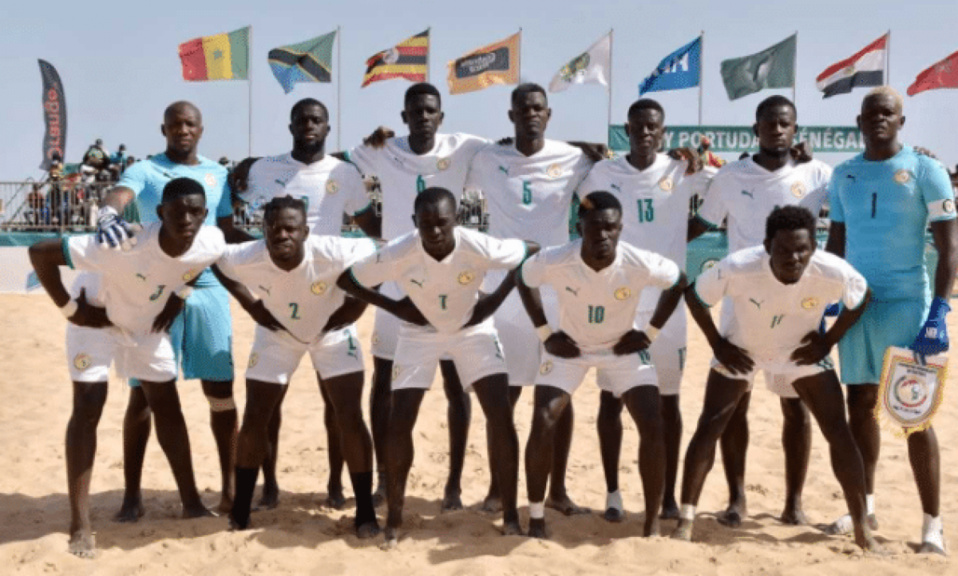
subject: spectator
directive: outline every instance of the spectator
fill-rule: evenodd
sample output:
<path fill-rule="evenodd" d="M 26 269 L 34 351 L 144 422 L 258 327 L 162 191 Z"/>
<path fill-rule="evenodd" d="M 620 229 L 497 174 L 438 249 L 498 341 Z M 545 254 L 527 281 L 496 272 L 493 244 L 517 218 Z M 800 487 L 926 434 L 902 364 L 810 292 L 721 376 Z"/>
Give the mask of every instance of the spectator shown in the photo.
<path fill-rule="evenodd" d="M 100 170 L 108 169 L 110 162 L 110 154 L 104 147 L 102 139 L 98 138 L 93 145 L 88 148 L 84 155 L 82 160 L 81 171 L 84 176 L 88 177 L 88 181 L 92 181 Z"/>
<path fill-rule="evenodd" d="M 113 182 L 114 181 L 118 180 L 120 175 L 126 167 L 126 161 L 128 157 L 125 145 L 121 143 L 116 153 L 110 156 L 110 162 L 109 169 L 111 173 Z"/>
<path fill-rule="evenodd" d="M 50 224 L 50 215 L 45 196 L 40 184 L 33 184 L 32 190 L 27 196 L 27 207 L 24 213 L 24 219 L 27 224 L 31 226 L 42 226 Z"/>

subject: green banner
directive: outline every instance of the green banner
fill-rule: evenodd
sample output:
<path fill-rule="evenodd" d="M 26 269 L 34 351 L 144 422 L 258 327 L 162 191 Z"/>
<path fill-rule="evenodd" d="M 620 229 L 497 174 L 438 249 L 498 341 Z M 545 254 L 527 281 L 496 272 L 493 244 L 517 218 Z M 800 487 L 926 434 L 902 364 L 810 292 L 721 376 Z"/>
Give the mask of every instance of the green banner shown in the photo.
<path fill-rule="evenodd" d="M 663 140 L 664 149 L 683 148 L 681 147 L 698 148 L 704 134 L 711 140 L 711 151 L 717 153 L 758 152 L 758 141 L 750 126 L 667 126 Z M 796 136 L 796 142 L 808 141 L 813 153 L 859 153 L 865 149 L 859 129 L 853 126 L 801 126 Z M 611 149 L 618 151 L 629 150 L 629 141 L 623 125 L 610 125 L 607 143 Z"/>

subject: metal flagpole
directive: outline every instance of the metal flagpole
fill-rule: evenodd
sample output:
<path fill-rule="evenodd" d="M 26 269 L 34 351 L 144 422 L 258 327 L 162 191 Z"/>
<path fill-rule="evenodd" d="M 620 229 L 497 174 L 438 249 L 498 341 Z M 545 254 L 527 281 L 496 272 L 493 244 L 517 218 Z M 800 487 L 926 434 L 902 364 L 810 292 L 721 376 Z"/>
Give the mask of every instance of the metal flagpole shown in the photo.
<path fill-rule="evenodd" d="M 521 35 L 522 31 L 522 27 L 520 27 L 518 33 L 520 37 L 518 43 L 519 48 L 517 51 L 517 84 L 522 83 L 521 70 L 521 47 L 522 39 Z"/>
<path fill-rule="evenodd" d="M 612 89 L 613 85 L 612 80 L 613 74 L 612 70 L 613 66 L 613 42 L 614 28 L 611 28 L 609 34 L 609 68 L 608 72 L 609 74 L 607 92 L 608 90 L 608 104 L 607 125 L 606 136 L 608 139 L 608 131 L 612 124 L 612 99 L 613 91 Z"/>
<path fill-rule="evenodd" d="M 337 26 L 336 42 L 337 44 L 337 61 L 336 65 L 337 69 L 337 99 L 336 130 L 337 150 L 342 150 L 341 143 L 341 86 L 341 27 Z"/>
<path fill-rule="evenodd" d="M 792 85 L 793 96 L 792 100 L 793 104 L 797 109 L 797 98 L 796 93 L 797 83 L 795 77 L 797 73 L 797 51 L 798 41 L 797 36 L 798 32 L 796 30 L 795 35 L 795 48 L 793 52 L 793 87 Z"/>
<path fill-rule="evenodd" d="M 253 98 L 252 79 L 252 58 L 251 58 L 253 42 L 252 39 L 252 27 L 250 24 L 248 35 L 247 61 L 248 101 L 248 157 L 253 157 L 252 148 L 253 139 L 252 118 L 252 102 Z"/>
<path fill-rule="evenodd" d="M 890 55 L 891 33 L 890 28 L 886 34 L 887 38 L 885 46 L 885 79 L 884 84 L 890 86 Z"/>
<path fill-rule="evenodd" d="M 704 74 L 704 29 L 700 33 L 700 48 L 699 52 L 700 56 L 699 67 L 699 84 L 698 107 L 698 125 L 702 127 L 703 121 L 703 96 Z"/>
<path fill-rule="evenodd" d="M 429 83 L 430 79 L 430 65 L 431 39 L 431 26 L 427 28 L 427 42 L 426 61 L 426 65 L 425 82 Z"/>

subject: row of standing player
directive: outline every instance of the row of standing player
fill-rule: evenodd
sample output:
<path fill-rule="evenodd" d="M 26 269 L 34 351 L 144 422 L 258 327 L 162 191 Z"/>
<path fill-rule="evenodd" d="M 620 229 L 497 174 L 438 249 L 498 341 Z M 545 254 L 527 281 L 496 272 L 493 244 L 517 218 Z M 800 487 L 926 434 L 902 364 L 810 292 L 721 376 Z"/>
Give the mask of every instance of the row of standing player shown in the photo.
<path fill-rule="evenodd" d="M 572 193 L 583 173 L 579 165 L 589 166 L 575 150 L 544 139 L 544 132 L 549 115 L 544 92 L 534 89 L 516 90 L 510 115 L 516 125 L 516 147 L 496 147 L 456 145 L 468 143 L 470 139 L 457 135 L 444 136 L 435 133 L 442 119 L 439 96 L 417 84 L 419 93 L 411 89 L 407 97 L 403 116 L 410 128 L 410 138 L 399 138 L 388 141 L 380 154 L 370 147 L 357 148 L 350 156 L 364 172 L 375 174 L 383 184 L 384 196 L 384 231 L 389 227 L 390 213 L 394 222 L 403 211 L 389 209 L 389 200 L 399 202 L 403 195 L 412 196 L 412 191 L 437 183 L 438 177 L 449 175 L 462 181 L 463 174 L 468 174 L 474 187 L 485 191 L 490 203 L 490 231 L 495 236 L 497 230 L 507 230 L 525 217 L 548 225 L 525 227 L 516 236 L 526 236 L 530 230 L 539 231 L 546 235 L 561 234 L 561 228 L 554 222 L 564 222 L 565 211 Z M 761 144 L 761 151 L 752 159 L 731 165 L 741 168 L 728 173 L 737 175 L 739 180 L 751 181 L 741 188 L 731 175 L 729 189 L 739 188 L 723 195 L 710 193 L 709 197 L 725 198 L 725 202 L 713 202 L 718 208 L 716 223 L 724 214 L 729 217 L 730 239 L 734 241 L 738 229 L 746 230 L 748 221 L 761 221 L 754 216 L 761 208 L 752 207 L 747 213 L 736 213 L 744 199 L 766 201 L 771 205 L 777 204 L 778 197 L 784 196 L 783 204 L 805 199 L 821 198 L 822 194 L 817 194 L 827 180 L 826 167 L 816 162 L 796 166 L 788 157 L 787 150 L 794 132 L 795 118 L 794 107 L 786 101 L 775 102 L 774 97 L 759 107 L 756 128 Z M 678 220 L 684 225 L 686 202 L 680 202 L 684 192 L 694 187 L 695 177 L 686 178 L 685 165 L 680 162 L 673 162 L 656 153 L 660 142 L 664 116 L 660 107 L 648 100 L 631 108 L 629 114 L 630 135 L 633 151 L 628 157 L 607 163 L 605 167 L 611 171 L 624 170 L 618 177 L 623 181 L 604 183 L 600 186 L 614 192 L 632 192 L 627 205 L 632 205 L 638 200 L 637 212 L 626 210 L 626 220 L 631 218 L 646 226 L 625 226 L 627 237 L 631 241 L 630 232 L 638 238 L 633 243 L 641 246 L 643 233 L 654 229 L 653 223 L 660 225 Z M 312 164 L 304 153 L 311 150 L 322 158 L 322 141 L 328 128 L 325 111 L 315 114 L 322 119 L 304 130 L 302 126 L 297 140 L 297 116 L 295 108 L 291 127 L 294 137 L 294 154 L 272 159 L 275 164 L 287 163 L 295 169 L 286 168 L 286 176 L 292 176 L 291 180 L 273 179 L 285 189 L 301 175 L 296 172 L 308 172 Z M 187 116 L 186 127 L 178 132 L 164 128 L 168 136 L 168 148 L 175 152 L 176 146 L 184 147 L 191 143 L 195 158 L 195 143 L 202 128 L 196 109 L 183 105 L 171 108 L 174 116 Z M 732 502 L 726 518 L 734 523 L 744 511 L 744 494 L 741 474 L 735 474 L 736 470 L 744 470 L 744 449 L 725 450 L 727 467 L 733 480 Z M 664 388 L 663 410 L 666 422 L 666 438 L 673 438 L 667 451 L 670 457 L 666 475 L 672 477 L 668 484 L 674 484 L 680 429 L 676 435 L 668 427 L 676 423 L 678 411 L 669 411 L 670 399 L 677 408 L 677 394 L 668 394 Z M 560 474 L 553 474 L 553 502 L 568 512 L 577 509 L 564 493 L 563 466 L 568 443 L 563 441 L 561 432 L 555 461 Z M 443 505 L 458 505 L 458 477 L 455 468 L 461 469 L 461 458 L 456 458 L 457 439 L 464 437 L 461 426 L 451 426 L 453 441 L 453 468 Z M 374 345 L 377 373 L 374 379 L 374 390 L 388 389 L 390 371 L 384 353 L 377 354 L 377 345 L 383 342 L 384 337 L 377 317 L 377 327 Z M 603 398 L 603 414 L 613 413 L 616 418 L 600 418 L 600 434 L 604 447 L 615 444 L 616 428 L 617 412 L 615 402 L 607 396 Z M 605 450 L 603 460 L 609 473 L 610 511 L 606 514 L 612 518 L 621 517 L 621 507 L 616 505 L 615 467 L 606 464 L 618 455 Z M 801 519 L 800 501 L 797 497 L 802 486 L 792 481 L 793 474 L 789 474 L 790 497 L 786 507 L 786 517 Z M 679 229 L 684 232 L 684 226 L 667 226 L 673 233 L 649 235 L 661 244 L 666 239 L 682 246 L 682 254 L 675 260 L 682 262 L 684 255 L 684 234 L 676 235 L 674 230 Z M 334 181 L 321 188 L 320 201 L 325 202 L 338 195 L 340 182 Z M 375 439 L 380 441 L 381 435 L 377 435 L 377 421 L 383 423 L 375 414 L 382 414 L 381 393 L 374 393 L 373 429 Z M 461 406 L 467 402 L 467 397 L 461 394 L 461 386 L 446 385 L 447 393 L 452 396 L 453 404 Z M 389 170 L 411 179 L 409 189 L 390 186 Z M 483 171 L 481 162 L 464 162 L 463 157 L 476 156 L 477 160 L 485 157 L 475 149 L 484 149 L 487 170 Z M 668 489 L 666 497 L 666 515 L 674 515 L 678 512 L 673 497 L 670 506 Z M 550 218 L 543 206 L 551 206 L 554 210 L 559 204 L 563 217 Z M 380 173 L 376 171 L 375 160 L 366 160 L 366 168 L 362 158 L 364 154 L 368 156 L 381 155 Z M 684 350 L 680 347 L 673 355 L 680 370 Z M 693 222 L 689 236 L 702 232 L 701 223 Z M 743 439 L 740 434 L 729 434 L 729 447 L 736 446 L 734 441 Z M 663 201 L 674 200 L 681 210 L 670 210 Z M 744 415 L 744 408 L 747 404 L 747 394 L 736 414 Z M 321 214 L 338 216 L 342 211 L 321 210 Z M 516 315 L 508 312 L 502 322 L 515 321 Z M 494 505 L 496 493 L 492 490 L 486 505 Z M 251 173 L 251 181 L 255 180 L 257 165 L 269 163 L 258 161 Z M 799 407 L 799 423 L 803 424 L 807 417 Z M 803 466 L 789 466 L 790 473 L 798 469 L 803 477 Z M 489 190 L 511 190 L 511 195 L 500 194 Z M 468 171 L 462 164 L 473 166 L 478 164 L 481 168 Z M 543 244 L 552 245 L 560 242 L 546 238 Z M 454 183 L 449 188 L 456 190 L 467 186 Z M 789 439 L 808 435 L 800 434 L 785 434 Z M 708 199 L 702 215 L 708 219 Z M 492 184 L 483 187 L 481 182 L 483 178 Z M 563 166 L 562 159 L 570 162 L 572 167 Z M 513 371 L 510 365 L 510 374 L 521 374 L 522 370 Z M 659 252 L 668 253 L 660 246 L 655 246 Z M 448 369 L 444 369 L 444 375 L 453 376 Z M 174 169 L 181 163 L 170 161 Z M 506 182 L 494 182 L 497 176 Z M 628 176 L 640 182 L 628 182 Z M 571 419 L 571 411 L 562 412 Z M 308 194 L 316 195 L 315 187 Z M 659 170 L 649 170 L 658 164 Z M 786 411 L 786 426 L 790 420 Z M 195 136 L 190 134 L 191 123 Z M 539 367 L 534 364 L 532 374 Z M 657 362 L 664 367 L 668 362 Z M 125 190 L 136 192 L 133 187 Z M 656 352 L 653 346 L 653 361 Z M 790 117 L 782 121 L 781 116 Z M 787 154 L 779 153 L 783 148 Z M 789 402 L 783 400 L 783 407 Z"/>

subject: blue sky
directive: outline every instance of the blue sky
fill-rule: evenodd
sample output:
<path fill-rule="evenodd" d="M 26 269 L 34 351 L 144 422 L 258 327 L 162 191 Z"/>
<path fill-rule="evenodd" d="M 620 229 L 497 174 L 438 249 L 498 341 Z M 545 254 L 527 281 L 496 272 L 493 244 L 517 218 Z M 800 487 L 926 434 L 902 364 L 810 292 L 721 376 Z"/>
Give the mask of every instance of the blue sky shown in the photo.
<path fill-rule="evenodd" d="M 5 7 L 0 24 L 0 65 L 5 81 L 0 84 L 0 181 L 38 177 L 43 132 L 38 57 L 57 66 L 65 87 L 68 110 L 67 160 L 75 162 L 94 139 L 100 136 L 112 151 L 122 141 L 135 157 L 162 151 L 164 144 L 159 129 L 163 108 L 173 100 L 190 99 L 202 109 L 206 128 L 200 152 L 208 157 L 244 158 L 248 144 L 248 87 L 246 82 L 186 83 L 181 77 L 176 45 L 194 37 L 226 32 L 252 23 L 253 154 L 262 155 L 287 152 L 291 143 L 287 128 L 289 108 L 300 98 L 311 96 L 326 102 L 341 131 L 343 147 L 351 146 L 378 124 L 402 129 L 399 113 L 407 81 L 395 80 L 360 89 L 366 58 L 428 27 L 432 27 L 431 78 L 444 94 L 445 131 L 465 131 L 495 138 L 512 132 L 507 116 L 509 87 L 495 87 L 476 93 L 448 97 L 446 62 L 482 45 L 501 39 L 522 28 L 522 78 L 546 85 L 559 67 L 614 27 L 612 121 L 621 123 L 628 105 L 637 98 L 637 85 L 664 56 L 704 31 L 704 124 L 751 125 L 756 104 L 772 90 L 729 102 L 719 76 L 720 60 L 757 52 L 798 31 L 797 98 L 800 124 L 852 125 L 864 90 L 822 101 L 813 80 L 828 65 L 849 56 L 891 28 L 891 85 L 903 92 L 921 70 L 958 49 L 953 25 L 958 21 L 958 3 L 929 1 L 751 2 L 745 0 L 660 2 L 599 0 L 583 3 L 531 0 L 460 2 L 421 0 L 415 2 L 275 0 L 271 2 L 175 0 L 148 6 L 133 2 L 19 2 Z M 341 25 L 342 105 L 337 106 L 336 70 L 333 84 L 301 84 L 287 96 L 269 71 L 265 56 L 271 48 L 301 41 L 334 29 Z M 905 98 L 906 126 L 904 140 L 931 148 L 950 167 L 958 162 L 958 90 L 937 90 Z M 554 112 L 548 135 L 556 139 L 605 141 L 608 95 L 602 86 L 577 86 L 549 98 Z M 667 124 L 696 124 L 698 92 L 692 89 L 651 94 L 667 108 Z M 335 125 L 327 149 L 336 149 Z M 825 161 L 840 161 L 841 155 L 825 155 Z"/>

